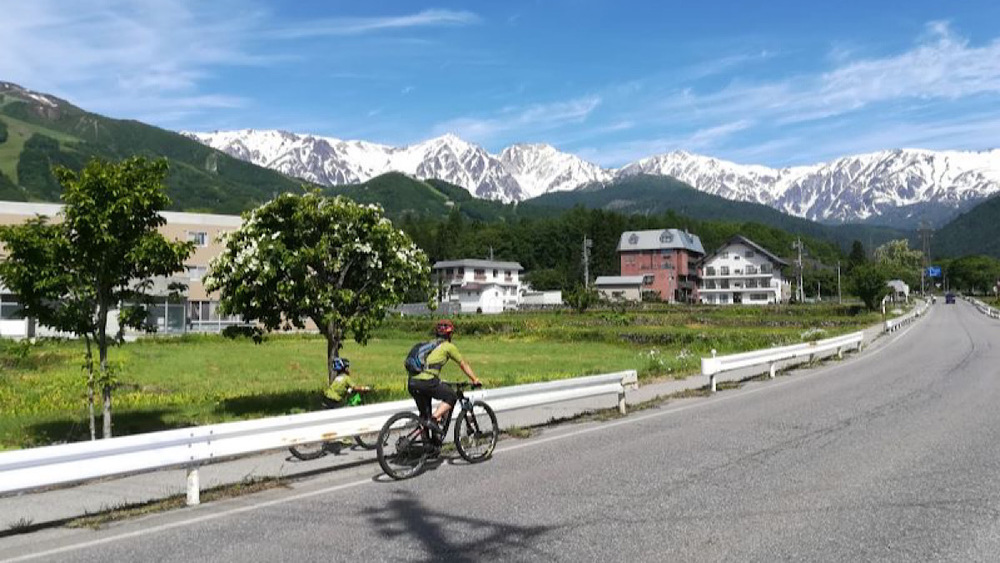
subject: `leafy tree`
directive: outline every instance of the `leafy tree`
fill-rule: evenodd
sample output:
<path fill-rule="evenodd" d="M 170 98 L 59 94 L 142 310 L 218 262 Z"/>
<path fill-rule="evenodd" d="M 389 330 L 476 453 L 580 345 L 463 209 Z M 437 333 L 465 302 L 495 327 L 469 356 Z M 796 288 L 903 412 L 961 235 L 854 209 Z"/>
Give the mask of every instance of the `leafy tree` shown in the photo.
<path fill-rule="evenodd" d="M 946 272 L 951 286 L 969 293 L 992 293 L 997 282 L 1000 278 L 1000 261 L 994 258 L 986 256 L 968 256 L 951 261 L 947 266 Z"/>
<path fill-rule="evenodd" d="M 850 277 L 853 293 L 861 299 L 869 310 L 874 311 L 879 307 L 881 300 L 891 291 L 887 285 L 888 277 L 883 266 L 876 264 L 866 264 L 855 267 Z"/>
<path fill-rule="evenodd" d="M 351 336 L 359 343 L 365 344 L 374 328 L 382 321 L 388 308 L 402 302 L 406 294 L 415 289 L 425 294 L 429 291 L 429 266 L 426 257 L 405 233 L 395 228 L 378 205 L 360 205 L 344 197 L 326 197 L 315 191 L 302 195 L 284 194 L 244 215 L 244 224 L 225 238 L 226 249 L 212 262 L 205 289 L 221 292 L 220 306 L 223 312 L 239 314 L 247 321 L 260 323 L 269 331 L 291 327 L 304 328 L 306 320 L 311 320 L 327 340 L 327 365 L 330 382 L 336 376 L 332 366 L 346 337 Z"/>
<path fill-rule="evenodd" d="M 923 257 L 922 251 L 909 249 L 909 243 L 906 239 L 890 240 L 873 251 L 873 260 L 883 266 L 886 274 L 892 278 L 902 279 L 912 287 L 919 286 L 919 276 L 922 265 Z"/>
<path fill-rule="evenodd" d="M 847 268 L 848 272 L 852 271 L 857 266 L 867 263 L 867 255 L 862 242 L 858 240 L 854 240 L 852 244 L 850 254 L 849 253 Z"/>
<path fill-rule="evenodd" d="M 590 288 L 586 288 L 581 285 L 568 292 L 566 296 L 566 302 L 579 313 L 584 313 L 590 307 L 598 303 L 600 297 L 596 289 Z"/>
<path fill-rule="evenodd" d="M 23 313 L 38 320 L 41 324 L 82 337 L 86 345 L 85 368 L 88 373 L 88 403 L 91 409 L 91 433 L 94 438 L 92 407 L 95 386 L 101 386 L 103 408 L 103 437 L 112 436 L 112 391 L 115 385 L 115 368 L 108 362 L 108 347 L 118 339 L 107 333 L 107 320 L 113 309 L 118 308 L 119 327 L 143 327 L 147 316 L 143 301 L 153 277 L 169 275 L 180 270 L 193 249 L 192 243 L 167 241 L 156 229 L 166 222 L 158 212 L 169 204 L 163 183 L 168 168 L 165 160 L 150 161 L 136 156 L 115 164 L 93 159 L 78 173 L 65 168 L 56 168 L 54 172 L 63 188 L 64 209 L 60 213 L 62 221 L 51 225 L 41 218 L 0 229 L 0 239 L 10 256 L 0 265 L 0 278 L 20 299 Z M 92 342 L 98 347 L 99 373 L 95 378 L 93 369 Z"/>

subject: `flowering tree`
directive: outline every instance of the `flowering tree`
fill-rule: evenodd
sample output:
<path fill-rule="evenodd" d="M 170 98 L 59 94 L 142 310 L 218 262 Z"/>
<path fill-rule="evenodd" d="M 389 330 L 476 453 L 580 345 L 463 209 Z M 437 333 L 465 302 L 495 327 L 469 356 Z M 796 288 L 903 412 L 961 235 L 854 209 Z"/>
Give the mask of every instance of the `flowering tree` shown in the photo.
<path fill-rule="evenodd" d="M 220 307 L 224 313 L 239 314 L 247 321 L 261 323 L 268 331 L 291 327 L 304 328 L 306 320 L 311 320 L 327 340 L 327 367 L 330 380 L 334 379 L 333 363 L 345 338 L 350 336 L 365 345 L 372 331 L 384 318 L 387 308 L 401 303 L 409 290 L 416 289 L 426 292 L 429 286 L 429 265 L 426 257 L 405 233 L 395 228 L 378 205 L 360 205 L 344 197 L 326 197 L 315 191 L 302 195 L 284 194 L 245 215 L 243 226 L 225 237 L 226 250 L 212 262 L 206 281 L 208 291 L 221 291 Z"/>

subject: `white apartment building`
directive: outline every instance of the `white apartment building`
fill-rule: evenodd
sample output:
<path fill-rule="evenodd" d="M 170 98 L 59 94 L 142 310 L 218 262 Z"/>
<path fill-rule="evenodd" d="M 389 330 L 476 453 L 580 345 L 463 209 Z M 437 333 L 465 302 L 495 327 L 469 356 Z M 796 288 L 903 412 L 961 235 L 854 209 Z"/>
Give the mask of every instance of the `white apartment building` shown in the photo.
<path fill-rule="evenodd" d="M 789 281 L 784 279 L 780 269 L 789 264 L 747 238 L 737 235 L 713 253 L 705 257 L 702 262 L 702 277 L 699 291 L 702 304 L 762 304 L 787 302 L 791 294 Z"/>
<path fill-rule="evenodd" d="M 521 300 L 521 290 L 520 273 L 523 269 L 519 263 L 472 259 L 441 261 L 434 264 L 432 270 L 432 283 L 437 289 L 438 303 L 458 305 L 461 313 L 499 313 L 509 309 L 517 309 Z"/>

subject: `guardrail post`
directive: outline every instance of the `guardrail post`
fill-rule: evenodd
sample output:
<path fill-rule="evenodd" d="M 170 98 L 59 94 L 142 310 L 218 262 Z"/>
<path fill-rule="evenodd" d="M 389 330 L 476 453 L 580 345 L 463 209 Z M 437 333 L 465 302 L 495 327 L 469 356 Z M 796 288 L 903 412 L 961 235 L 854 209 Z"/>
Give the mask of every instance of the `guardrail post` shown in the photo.
<path fill-rule="evenodd" d="M 186 503 L 188 506 L 192 506 L 200 504 L 200 492 L 199 471 L 197 465 L 192 465 L 187 467 L 187 494 Z"/>
<path fill-rule="evenodd" d="M 838 347 L 837 350 L 837 355 L 838 359 L 842 359 L 843 358 L 843 354 L 842 347 Z"/>
<path fill-rule="evenodd" d="M 769 368 L 769 377 L 770 379 L 774 379 L 776 374 L 776 364 L 775 362 L 771 362 Z"/>
<path fill-rule="evenodd" d="M 710 392 L 714 394 L 717 390 L 716 383 L 716 377 L 713 372 L 710 376 Z M 715 358 L 718 352 L 714 349 L 712 349 L 711 352 L 713 358 Z"/>
<path fill-rule="evenodd" d="M 625 391 L 624 385 L 619 392 L 618 399 L 618 410 L 621 415 L 627 415 L 627 409 Z"/>

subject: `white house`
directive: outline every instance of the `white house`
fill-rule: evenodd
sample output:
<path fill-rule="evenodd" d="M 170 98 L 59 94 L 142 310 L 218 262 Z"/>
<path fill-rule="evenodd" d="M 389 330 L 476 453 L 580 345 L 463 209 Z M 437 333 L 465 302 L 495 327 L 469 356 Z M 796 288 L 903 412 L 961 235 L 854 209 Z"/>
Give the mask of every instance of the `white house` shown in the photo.
<path fill-rule="evenodd" d="M 887 284 L 890 288 L 890 299 L 894 302 L 908 302 L 910 290 L 909 286 L 902 280 L 895 279 L 887 281 Z"/>
<path fill-rule="evenodd" d="M 640 301 L 644 282 L 644 276 L 640 275 L 636 276 L 601 276 L 597 277 L 594 284 L 599 294 L 605 299 L 612 301 Z"/>
<path fill-rule="evenodd" d="M 702 279 L 699 291 L 702 303 L 711 304 L 760 304 L 777 303 L 787 301 L 790 295 L 790 283 L 782 277 L 781 268 L 789 264 L 747 238 L 738 235 L 733 237 L 715 252 L 705 257 L 702 262 Z"/>
<path fill-rule="evenodd" d="M 509 309 L 517 309 L 521 301 L 521 291 L 520 272 L 524 270 L 519 263 L 472 259 L 441 261 L 434 264 L 432 270 L 432 282 L 437 289 L 439 303 L 459 304 L 461 313 L 499 313 Z"/>

